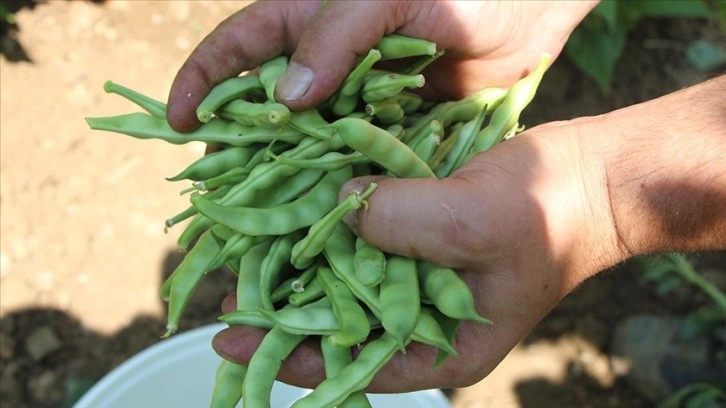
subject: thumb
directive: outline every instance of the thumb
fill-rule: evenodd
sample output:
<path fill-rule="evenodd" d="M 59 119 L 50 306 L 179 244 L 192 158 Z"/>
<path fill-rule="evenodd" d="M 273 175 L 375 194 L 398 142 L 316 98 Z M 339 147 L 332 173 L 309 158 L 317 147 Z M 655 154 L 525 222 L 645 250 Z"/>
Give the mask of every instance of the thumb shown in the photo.
<path fill-rule="evenodd" d="M 403 13 L 393 13 L 403 2 L 346 2 L 331 1 L 321 9 L 302 35 L 288 67 L 276 84 L 275 99 L 294 110 L 303 110 L 313 107 L 326 98 L 332 95 L 354 66 L 358 57 L 364 55 L 387 33 L 393 31 L 403 23 L 396 21 Z"/>
<path fill-rule="evenodd" d="M 480 224 L 471 219 L 473 215 L 481 212 L 481 202 L 470 194 L 475 189 L 467 187 L 465 180 L 455 179 L 434 179 L 424 178 L 412 179 L 390 178 L 379 176 L 366 176 L 352 179 L 341 188 L 340 198 L 346 197 L 352 190 L 363 191 L 374 181 L 379 186 L 367 199 L 368 204 L 354 213 L 348 214 L 344 220 L 357 234 L 376 247 L 386 252 L 429 261 L 454 268 L 465 267 L 471 262 L 473 254 L 485 238 Z"/>

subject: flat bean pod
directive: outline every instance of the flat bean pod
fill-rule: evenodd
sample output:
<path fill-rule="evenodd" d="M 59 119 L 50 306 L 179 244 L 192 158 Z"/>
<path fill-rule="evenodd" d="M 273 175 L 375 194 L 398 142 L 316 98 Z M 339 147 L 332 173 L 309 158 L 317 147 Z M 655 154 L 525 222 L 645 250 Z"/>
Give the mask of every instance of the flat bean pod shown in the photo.
<path fill-rule="evenodd" d="M 379 284 L 383 279 L 385 275 L 386 256 L 380 249 L 368 244 L 363 238 L 359 237 L 356 240 L 356 249 L 353 259 L 353 263 L 356 279 L 366 286 L 373 287 Z"/>
<path fill-rule="evenodd" d="M 382 60 L 394 59 L 418 56 L 431 56 L 437 53 L 437 47 L 435 43 L 426 40 L 408 37 L 396 34 L 388 34 L 381 39 L 373 48 L 380 50 L 382 56 Z"/>
<path fill-rule="evenodd" d="M 240 99 L 236 99 L 224 105 L 218 113 L 220 117 L 234 121 L 245 126 L 257 126 L 265 128 L 277 128 L 286 124 L 290 119 L 291 114 L 288 108 L 284 105 L 277 103 L 261 103 L 251 102 Z"/>
<path fill-rule="evenodd" d="M 263 260 L 259 272 L 259 292 L 262 308 L 269 310 L 274 310 L 271 298 L 271 294 L 274 287 L 278 284 L 283 266 L 289 262 L 291 252 L 294 244 L 302 235 L 302 231 L 298 231 L 288 234 L 279 236 L 275 238 L 269 251 Z"/>

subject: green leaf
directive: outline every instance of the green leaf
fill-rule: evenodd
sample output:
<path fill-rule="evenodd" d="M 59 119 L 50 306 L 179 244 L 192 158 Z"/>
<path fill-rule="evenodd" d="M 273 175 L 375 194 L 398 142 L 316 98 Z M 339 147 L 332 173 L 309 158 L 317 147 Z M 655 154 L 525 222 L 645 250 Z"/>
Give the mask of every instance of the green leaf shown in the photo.
<path fill-rule="evenodd" d="M 726 52 L 715 44 L 705 40 L 698 40 L 690 43 L 686 50 L 686 58 L 689 63 L 701 71 L 710 71 L 720 67 L 721 66 L 726 63 Z"/>
<path fill-rule="evenodd" d="M 573 63 L 590 78 L 595 81 L 602 93 L 609 94 L 611 87 L 613 70 L 622 53 L 626 38 L 626 31 L 623 25 L 619 24 L 612 31 L 606 31 L 587 24 L 581 24 L 573 31 L 565 48 L 566 53 Z"/>
<path fill-rule="evenodd" d="M 625 12 L 638 17 L 674 17 L 697 18 L 708 18 L 714 14 L 704 1 L 700 0 L 630 0 L 624 1 L 620 0 L 620 4 Z"/>
<path fill-rule="evenodd" d="M 592 11 L 592 13 L 601 17 L 606 23 L 610 31 L 615 31 L 617 27 L 618 23 L 617 18 L 617 7 L 618 1 L 614 0 L 602 0 Z"/>

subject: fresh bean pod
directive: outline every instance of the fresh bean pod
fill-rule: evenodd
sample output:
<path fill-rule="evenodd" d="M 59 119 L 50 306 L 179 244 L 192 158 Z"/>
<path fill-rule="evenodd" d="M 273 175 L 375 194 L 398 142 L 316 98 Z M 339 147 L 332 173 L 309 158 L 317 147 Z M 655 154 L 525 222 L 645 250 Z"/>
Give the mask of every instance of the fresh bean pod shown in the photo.
<path fill-rule="evenodd" d="M 381 322 L 387 333 L 391 334 L 397 341 L 402 352 L 405 352 L 405 347 L 408 343 L 420 316 L 420 305 L 419 284 L 416 269 L 416 263 L 414 259 L 394 255 L 387 258 L 385 276 L 380 285 Z"/>
<path fill-rule="evenodd" d="M 322 251 L 327 241 L 333 234 L 337 225 L 341 222 L 343 217 L 349 212 L 358 209 L 363 205 L 366 209 L 368 205 L 366 199 L 374 192 L 378 185 L 372 182 L 364 192 L 353 191 L 349 193 L 347 198 L 341 202 L 311 226 L 306 236 L 292 248 L 291 262 L 296 268 L 301 269 L 307 268 Z"/>
<path fill-rule="evenodd" d="M 396 34 L 388 34 L 381 39 L 373 48 L 380 50 L 382 56 L 381 60 L 395 59 L 418 56 L 430 56 L 435 55 L 437 51 L 437 45 L 433 42 L 416 38 L 408 37 Z"/>
<path fill-rule="evenodd" d="M 245 166 L 260 148 L 254 145 L 244 147 L 231 147 L 215 152 L 204 155 L 175 176 L 166 178 L 167 181 L 178 181 L 186 179 L 194 181 L 199 181 L 218 176 L 233 168 Z"/>
<path fill-rule="evenodd" d="M 256 126 L 264 128 L 278 128 L 284 125 L 289 121 L 291 114 L 288 108 L 284 105 L 277 103 L 257 103 L 238 99 L 229 102 L 222 107 L 218 114 L 220 117 L 234 121 L 245 126 Z"/>
<path fill-rule="evenodd" d="M 321 353 L 323 357 L 326 378 L 332 378 L 338 375 L 345 367 L 353 362 L 351 351 L 349 347 L 343 347 L 337 346 L 329 341 L 329 336 L 321 336 Z M 338 405 L 338 408 L 370 408 L 371 405 L 364 391 L 361 390 L 350 394 L 345 400 Z"/>
<path fill-rule="evenodd" d="M 384 333 L 381 337 L 365 345 L 356 359 L 344 368 L 334 377 L 325 380 L 320 384 L 308 395 L 292 404 L 292 408 L 311 408 L 334 407 L 341 403 L 351 394 L 368 386 L 377 372 L 392 358 L 398 348 L 398 341 L 388 333 Z"/>
<path fill-rule="evenodd" d="M 106 81 L 103 86 L 104 91 L 107 93 L 113 93 L 123 97 L 128 100 L 137 105 L 146 111 L 151 115 L 157 118 L 166 119 L 166 104 L 149 97 L 133 90 L 111 81 Z"/>
<path fill-rule="evenodd" d="M 428 262 L 422 261 L 419 264 L 418 273 L 422 291 L 444 315 L 448 316 L 455 319 L 475 321 L 484 324 L 491 324 L 491 321 L 481 316 L 476 310 L 472 292 L 466 284 L 453 269 L 437 266 Z"/>
<path fill-rule="evenodd" d="M 374 287 L 382 281 L 385 275 L 386 257 L 382 251 L 366 242 L 363 238 L 359 237 L 356 240 L 356 247 L 353 259 L 353 263 L 355 274 L 355 278 L 363 284 L 370 287 Z"/>
<path fill-rule="evenodd" d="M 435 175 L 425 162 L 418 158 L 414 152 L 406 145 L 384 130 L 360 119 L 344 118 L 338 120 L 331 124 L 345 144 L 355 150 L 360 152 L 385 169 L 400 177 L 412 178 L 429 177 L 435 178 Z"/>
<path fill-rule="evenodd" d="M 196 115 L 200 122 L 205 123 L 209 121 L 215 111 L 225 104 L 235 99 L 243 97 L 250 94 L 257 94 L 264 93 L 264 89 L 258 76 L 253 75 L 245 75 L 245 76 L 229 78 L 214 86 L 207 96 L 205 97 L 196 109 Z"/>
<path fill-rule="evenodd" d="M 412 75 L 389 73 L 384 74 L 374 75 L 368 78 L 363 86 L 361 95 L 363 100 L 368 103 L 378 101 L 395 96 L 405 89 L 414 89 L 423 87 L 425 80 L 422 74 Z"/>
<path fill-rule="evenodd" d="M 285 332 L 280 326 L 274 326 L 265 336 L 250 360 L 243 385 L 243 406 L 251 407 L 269 408 L 272 388 L 282 363 L 305 338 L 305 335 L 296 335 Z"/>
<path fill-rule="evenodd" d="M 325 293 L 332 303 L 332 309 L 340 325 L 340 329 L 328 337 L 329 341 L 337 346 L 344 347 L 350 347 L 362 343 L 368 336 L 371 330 L 365 311 L 359 304 L 357 299 L 346 285 L 335 277 L 332 271 L 329 267 L 322 267 L 318 269 L 318 277 Z"/>
<path fill-rule="evenodd" d="M 285 56 L 279 56 L 261 64 L 259 68 L 259 78 L 265 90 L 268 101 L 276 102 L 274 96 L 275 87 L 278 79 L 284 72 L 288 65 L 288 58 Z"/>
<path fill-rule="evenodd" d="M 212 393 L 210 408 L 235 408 L 242 398 L 242 386 L 247 370 L 247 366 L 239 364 L 222 359 L 219 364 L 215 376 L 215 384 Z"/>

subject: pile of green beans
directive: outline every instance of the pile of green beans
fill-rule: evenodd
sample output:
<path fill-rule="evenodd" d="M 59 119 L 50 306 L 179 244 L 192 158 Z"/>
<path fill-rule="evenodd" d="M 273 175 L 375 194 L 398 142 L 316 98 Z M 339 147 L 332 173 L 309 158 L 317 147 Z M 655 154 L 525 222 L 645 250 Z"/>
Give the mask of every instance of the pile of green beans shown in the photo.
<path fill-rule="evenodd" d="M 274 100 L 274 86 L 289 62 L 284 55 L 262 64 L 257 74 L 247 73 L 218 84 L 200 104 L 196 113 L 203 126 L 188 135 L 175 132 L 166 121 L 166 104 L 109 81 L 104 91 L 117 94 L 140 106 L 146 112 L 86 119 L 92 129 L 119 133 L 142 139 L 160 139 L 177 145 L 195 141 L 215 146 L 218 151 L 205 155 L 168 180 L 190 180 L 190 207 L 166 220 L 167 229 L 188 219 L 177 243 L 186 256 L 161 287 L 161 297 L 169 303 L 166 338 L 178 329 L 182 314 L 206 272 L 225 266 L 237 276 L 237 310 L 219 317 L 224 323 L 269 329 L 247 367 L 223 360 L 218 369 L 211 407 L 235 407 L 241 399 L 245 407 L 268 407 L 271 389 L 281 364 L 305 338 L 319 337 L 327 378 L 315 390 L 295 403 L 294 407 L 349 407 L 370 406 L 364 391 L 378 370 L 415 340 L 440 349 L 436 364 L 457 353 L 452 343 L 462 320 L 491 324 L 477 312 L 470 290 L 453 269 L 386 253 L 355 236 L 341 220 L 347 212 L 368 207 L 367 198 L 376 191 L 375 183 L 338 203 L 338 191 L 353 176 L 380 174 L 404 178 L 447 177 L 476 154 L 522 131 L 518 118 L 533 96 L 551 58 L 545 53 L 536 69 L 509 89 L 489 88 L 462 100 L 435 104 L 412 92 L 424 85 L 423 69 L 445 53 L 429 41 L 390 34 L 360 60 L 335 94 L 315 109 L 296 113 Z M 394 72 L 376 68 L 377 61 L 401 59 L 402 68 Z M 358 356 L 353 360 L 351 347 L 362 347 Z"/>

